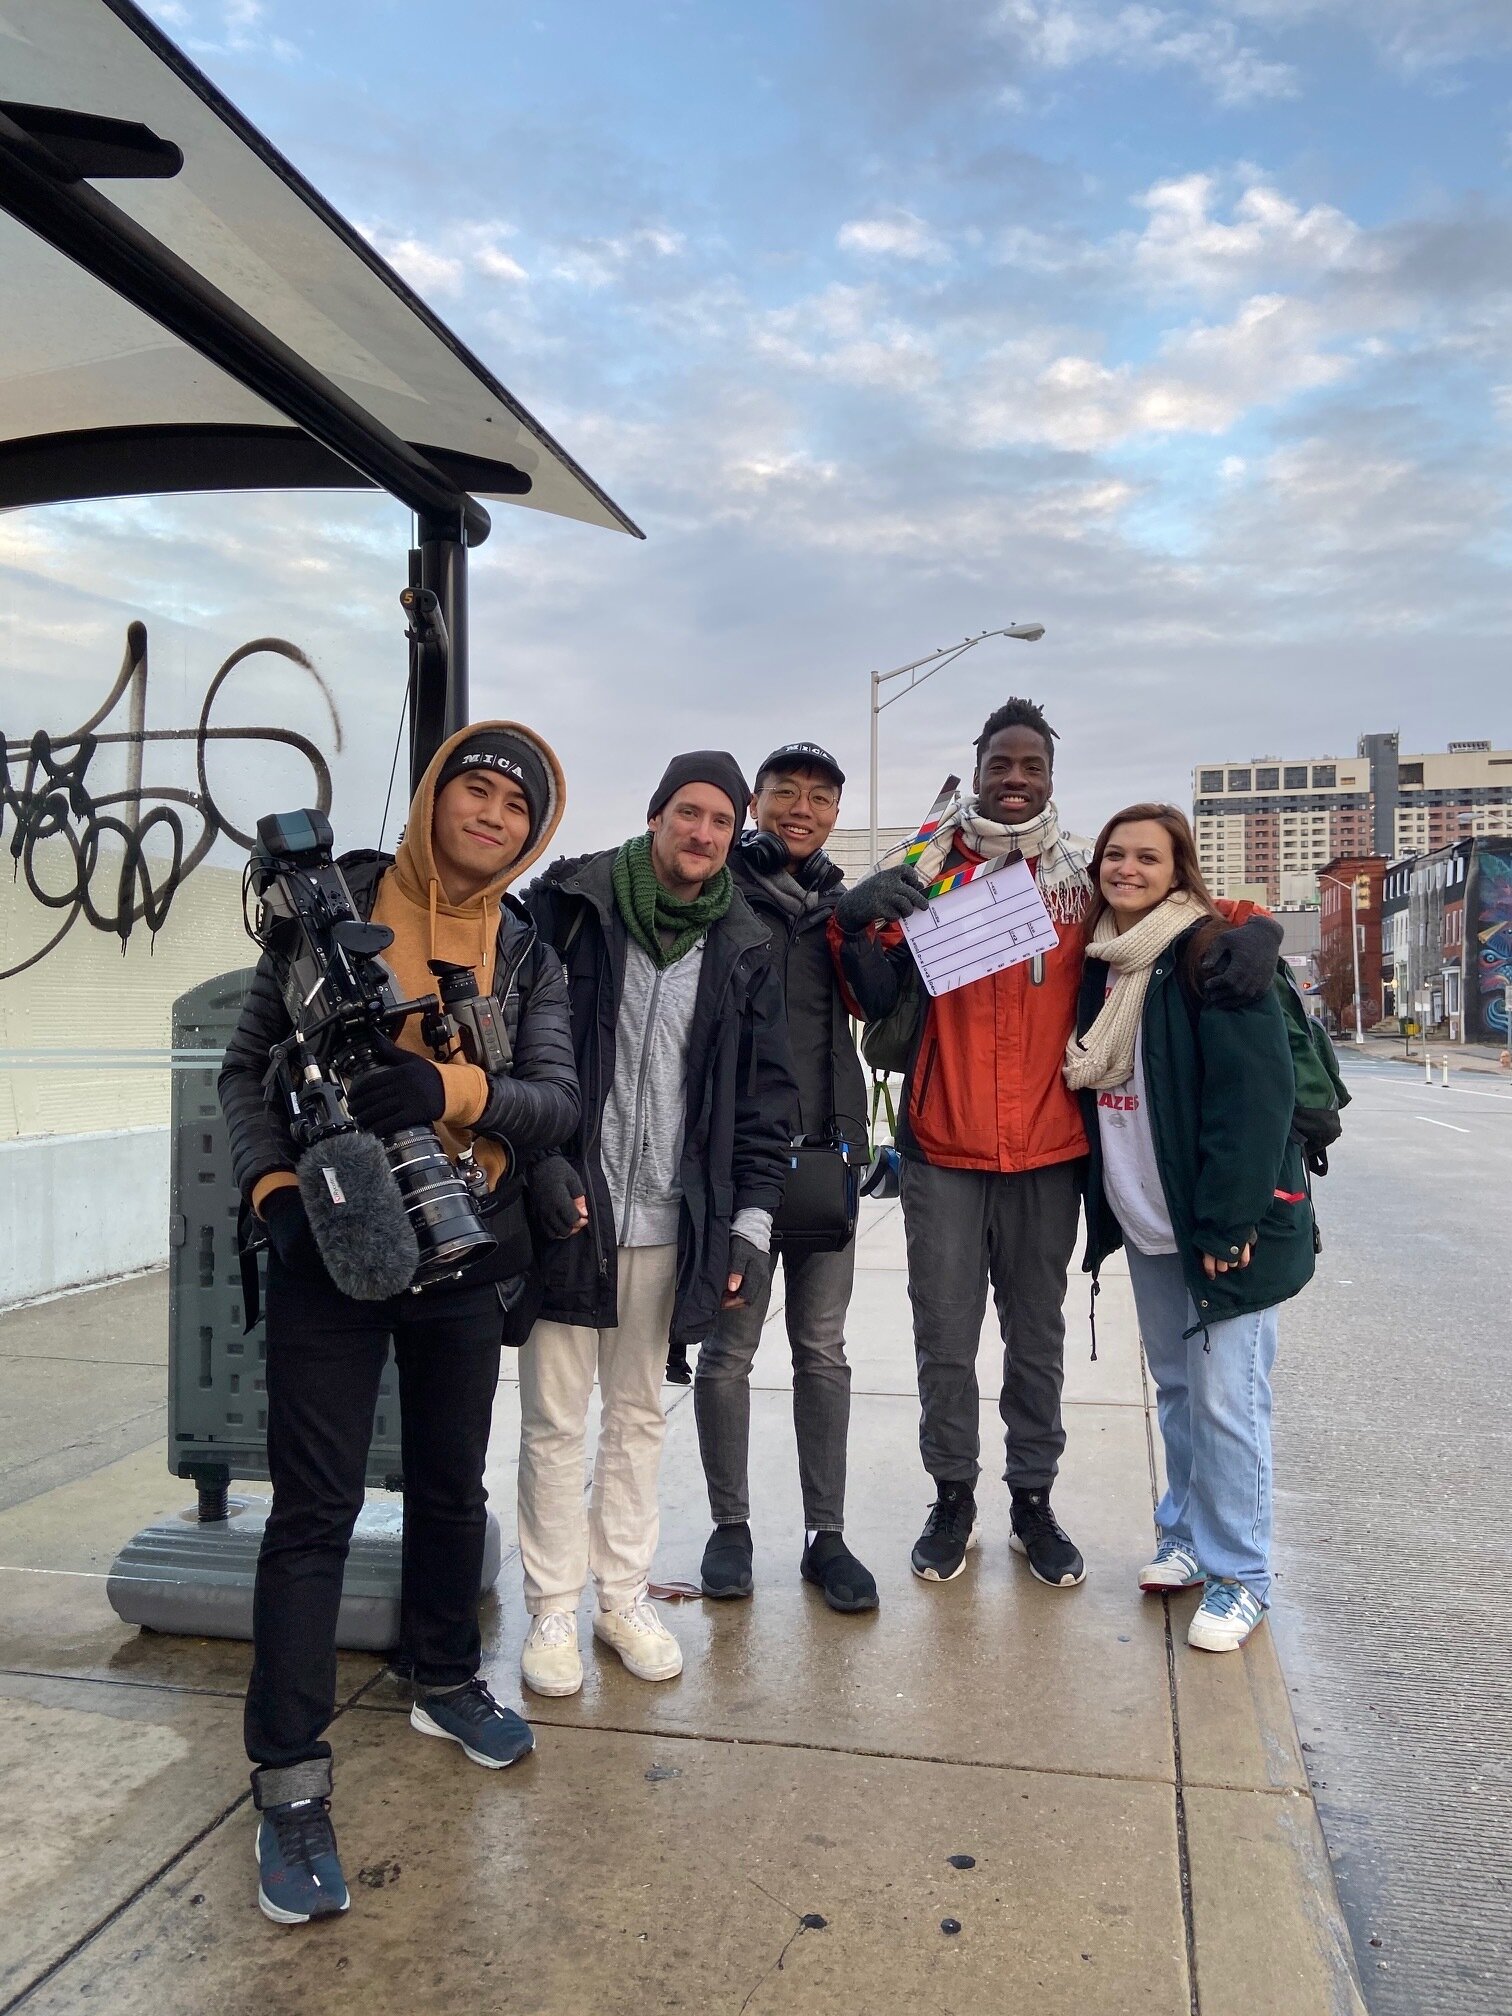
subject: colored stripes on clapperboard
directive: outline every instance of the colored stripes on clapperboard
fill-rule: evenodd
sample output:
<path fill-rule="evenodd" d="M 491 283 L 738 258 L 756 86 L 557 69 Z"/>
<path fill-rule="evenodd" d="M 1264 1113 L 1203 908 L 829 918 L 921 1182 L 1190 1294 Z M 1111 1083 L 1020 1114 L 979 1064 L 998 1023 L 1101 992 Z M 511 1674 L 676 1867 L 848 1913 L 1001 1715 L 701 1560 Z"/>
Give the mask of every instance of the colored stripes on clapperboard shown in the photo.
<path fill-rule="evenodd" d="M 949 775 L 913 840 L 908 843 L 904 853 L 904 865 L 914 867 L 923 856 L 955 798 L 960 782 L 959 776 Z M 965 884 L 983 872 L 1001 866 L 1001 862 L 993 860 L 962 867 L 941 876 L 929 885 L 929 896 L 937 897 Z"/>

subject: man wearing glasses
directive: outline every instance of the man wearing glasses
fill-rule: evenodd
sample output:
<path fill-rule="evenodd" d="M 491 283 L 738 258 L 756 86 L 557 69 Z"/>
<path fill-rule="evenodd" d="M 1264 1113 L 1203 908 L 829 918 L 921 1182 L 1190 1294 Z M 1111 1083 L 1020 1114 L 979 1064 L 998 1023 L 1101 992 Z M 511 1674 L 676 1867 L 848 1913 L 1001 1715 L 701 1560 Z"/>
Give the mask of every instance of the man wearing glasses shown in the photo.
<path fill-rule="evenodd" d="M 799 1133 L 821 1136 L 838 1120 L 855 1157 L 867 1156 L 865 1082 L 828 947 L 827 925 L 844 886 L 842 873 L 822 850 L 839 814 L 844 775 L 834 757 L 816 744 L 798 741 L 775 750 L 758 769 L 751 806 L 757 829 L 731 851 L 730 865 L 737 887 L 770 933 L 773 960 L 784 989 L 800 1102 Z M 853 1239 L 837 1252 L 782 1253 L 785 1321 L 793 1362 L 793 1406 L 806 1533 L 799 1571 L 838 1612 L 870 1611 L 879 1603 L 874 1579 L 847 1547 L 843 1535 L 850 1380 L 843 1333 L 856 1264 Z M 724 1311 L 699 1353 L 693 1397 L 714 1529 L 703 1556 L 701 1579 L 706 1596 L 748 1598 L 753 1587 L 753 1548 L 748 1499 L 749 1379 L 770 1300 L 770 1287 L 756 1301 Z"/>

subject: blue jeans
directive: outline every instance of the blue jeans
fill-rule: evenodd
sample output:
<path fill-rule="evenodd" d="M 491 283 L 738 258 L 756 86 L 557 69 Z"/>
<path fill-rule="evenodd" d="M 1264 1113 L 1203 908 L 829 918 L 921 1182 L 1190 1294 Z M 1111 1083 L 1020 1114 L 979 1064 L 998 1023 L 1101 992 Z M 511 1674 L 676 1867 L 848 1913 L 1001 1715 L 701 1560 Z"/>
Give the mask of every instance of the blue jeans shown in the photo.
<path fill-rule="evenodd" d="M 1157 1389 L 1159 1418 L 1168 1482 L 1155 1516 L 1159 1533 L 1192 1546 L 1207 1576 L 1242 1581 L 1263 1602 L 1268 1599 L 1272 1523 L 1271 1374 L 1277 1343 L 1276 1308 L 1209 1324 L 1206 1350 L 1202 1331 L 1183 1337 L 1198 1322 L 1177 1255 L 1147 1255 L 1125 1246 L 1146 1360 Z"/>

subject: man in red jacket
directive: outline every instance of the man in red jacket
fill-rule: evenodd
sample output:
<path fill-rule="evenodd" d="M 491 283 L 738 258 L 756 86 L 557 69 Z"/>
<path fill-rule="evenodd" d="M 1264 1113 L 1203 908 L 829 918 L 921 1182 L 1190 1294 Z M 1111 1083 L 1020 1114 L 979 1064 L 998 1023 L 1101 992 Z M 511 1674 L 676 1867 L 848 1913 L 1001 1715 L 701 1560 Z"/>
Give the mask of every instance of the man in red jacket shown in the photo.
<path fill-rule="evenodd" d="M 1013 1545 L 1042 1583 L 1071 1587 L 1085 1579 L 1083 1557 L 1054 1517 L 1049 1496 L 1065 1441 L 1061 1417 L 1065 1292 L 1077 1226 L 1086 1140 L 1076 1100 L 1065 1087 L 1060 1064 L 1074 1027 L 1091 887 L 1084 856 L 1062 837 L 1052 793 L 1055 734 L 1035 703 L 1013 697 L 988 718 L 976 743 L 972 791 L 948 811 L 917 869 L 891 868 L 871 875 L 837 905 L 831 937 L 852 1002 L 868 1022 L 892 1014 L 910 989 L 922 1006 L 910 1052 L 897 1139 L 921 1409 L 921 1455 L 938 1493 L 911 1560 L 926 1581 L 955 1579 L 976 1536 L 980 1413 L 976 1361 L 990 1278 L 1005 1350 L 999 1411 L 1004 1424 Z M 946 872 L 1016 852 L 1024 855 L 1057 931 L 1056 949 L 933 999 L 924 994 L 899 926 L 901 918 L 924 905 L 926 888 Z M 1235 992 L 1262 993 L 1273 977 L 1280 932 L 1267 918 L 1222 941 Z"/>

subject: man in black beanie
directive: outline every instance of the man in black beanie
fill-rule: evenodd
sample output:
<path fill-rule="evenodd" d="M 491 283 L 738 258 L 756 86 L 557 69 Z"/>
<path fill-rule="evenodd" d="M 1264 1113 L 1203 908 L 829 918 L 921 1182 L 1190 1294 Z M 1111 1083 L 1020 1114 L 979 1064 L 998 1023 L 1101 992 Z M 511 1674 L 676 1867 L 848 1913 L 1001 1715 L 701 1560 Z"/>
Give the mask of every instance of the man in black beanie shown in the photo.
<path fill-rule="evenodd" d="M 715 1328 L 721 1308 L 766 1298 L 772 1216 L 781 1198 L 796 1101 L 780 986 L 772 969 L 764 930 L 734 887 L 727 859 L 749 792 L 735 759 L 720 750 L 676 756 L 650 798 L 646 830 L 614 850 L 554 864 L 526 895 L 542 937 L 567 967 L 575 1058 L 585 1098 L 579 1129 L 560 1151 L 538 1159 L 529 1177 L 545 1289 L 541 1317 L 520 1356 L 519 1540 L 531 1626 L 521 1656 L 525 1685 L 544 1696 L 571 1695 L 582 1685 L 576 1609 L 590 1575 L 595 1587 L 594 1633 L 638 1679 L 664 1681 L 681 1671 L 683 1653 L 645 1593 L 659 1532 L 657 1486 L 664 1421 L 660 1389 L 669 1344 L 698 1343 Z M 596 1375 L 603 1403 L 591 1503 L 583 1505 L 586 1417 Z"/>

